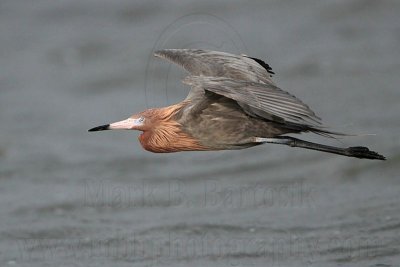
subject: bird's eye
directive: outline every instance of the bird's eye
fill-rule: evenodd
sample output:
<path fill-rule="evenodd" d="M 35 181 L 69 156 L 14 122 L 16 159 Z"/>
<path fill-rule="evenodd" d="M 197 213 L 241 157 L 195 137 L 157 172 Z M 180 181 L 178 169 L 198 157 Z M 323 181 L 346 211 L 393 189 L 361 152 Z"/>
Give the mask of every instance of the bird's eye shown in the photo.
<path fill-rule="evenodd" d="M 140 123 L 144 122 L 145 118 L 144 117 L 140 117 L 138 120 L 139 124 Z"/>

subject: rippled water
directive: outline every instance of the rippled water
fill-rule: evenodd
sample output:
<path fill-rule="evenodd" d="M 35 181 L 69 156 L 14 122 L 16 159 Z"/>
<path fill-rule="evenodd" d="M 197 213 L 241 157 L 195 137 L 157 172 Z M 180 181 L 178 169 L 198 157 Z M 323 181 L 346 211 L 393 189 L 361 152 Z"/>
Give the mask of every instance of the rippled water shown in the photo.
<path fill-rule="evenodd" d="M 155 1 L 9 1 L 0 2 L 0 214 L 0 266 L 37 266 L 398 266 L 400 261 L 400 207 L 399 98 L 400 3 L 396 1 L 261 1 L 244 4 L 236 2 L 193 1 L 178 5 L 177 1 L 159 3 Z M 303 138 L 338 145 L 366 145 L 389 157 L 386 162 L 359 160 L 274 145 L 261 146 L 241 151 L 215 152 L 193 152 L 163 155 L 142 151 L 134 132 L 86 133 L 91 127 L 121 119 L 150 106 L 161 106 L 180 101 L 189 90 L 179 83 L 185 74 L 179 68 L 151 58 L 154 49 L 183 47 L 206 48 L 247 54 L 265 59 L 274 68 L 276 82 L 311 106 L 332 129 L 363 135 L 335 141 L 309 135 Z"/>

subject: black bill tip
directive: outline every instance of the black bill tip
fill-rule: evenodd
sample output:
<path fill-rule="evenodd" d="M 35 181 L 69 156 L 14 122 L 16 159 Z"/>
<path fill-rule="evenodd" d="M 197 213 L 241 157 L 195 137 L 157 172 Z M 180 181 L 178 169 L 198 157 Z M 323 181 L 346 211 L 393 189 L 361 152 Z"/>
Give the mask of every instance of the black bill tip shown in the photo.
<path fill-rule="evenodd" d="M 109 130 L 109 124 L 104 125 L 98 126 L 88 130 L 90 132 L 98 131 Z"/>

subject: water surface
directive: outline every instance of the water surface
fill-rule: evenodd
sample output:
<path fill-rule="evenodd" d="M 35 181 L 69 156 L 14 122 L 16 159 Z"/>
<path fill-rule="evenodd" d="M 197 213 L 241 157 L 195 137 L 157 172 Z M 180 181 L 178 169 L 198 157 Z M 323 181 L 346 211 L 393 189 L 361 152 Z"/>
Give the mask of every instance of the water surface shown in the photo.
<path fill-rule="evenodd" d="M 0 265 L 31 266 L 398 266 L 400 241 L 399 122 L 399 89 L 400 3 L 395 1 L 255 1 L 251 3 L 202 1 L 188 1 L 178 6 L 176 2 L 132 1 L 9 1 L 0 2 L 0 120 L 1 124 L 0 155 Z M 328 126 L 335 130 L 363 135 L 335 141 L 309 135 L 303 138 L 335 145 L 365 145 L 386 155 L 389 160 L 385 162 L 361 160 L 273 145 L 261 146 L 241 151 L 184 153 L 161 155 L 143 151 L 136 138 L 139 133 L 119 132 L 86 133 L 88 128 L 124 118 L 147 107 L 167 105 L 183 99 L 188 89 L 179 83 L 185 74 L 179 68 L 150 57 L 154 49 L 183 47 L 207 48 L 246 54 L 262 58 L 273 67 L 277 84 L 309 104 Z"/>

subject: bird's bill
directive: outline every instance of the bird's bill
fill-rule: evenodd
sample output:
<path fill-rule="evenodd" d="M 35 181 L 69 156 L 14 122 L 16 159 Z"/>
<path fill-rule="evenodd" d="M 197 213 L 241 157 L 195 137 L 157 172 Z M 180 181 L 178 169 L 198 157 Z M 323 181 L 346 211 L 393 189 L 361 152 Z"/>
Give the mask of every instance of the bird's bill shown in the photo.
<path fill-rule="evenodd" d="M 109 130 L 109 126 L 111 125 L 107 124 L 105 125 L 103 125 L 92 128 L 88 130 L 89 132 L 98 131 Z"/>
<path fill-rule="evenodd" d="M 128 119 L 116 122 L 109 124 L 99 126 L 88 130 L 90 132 L 96 131 L 111 130 L 117 129 L 128 130 L 135 129 L 135 128 L 140 126 L 143 124 L 141 120 L 139 119 L 128 118 Z"/>

